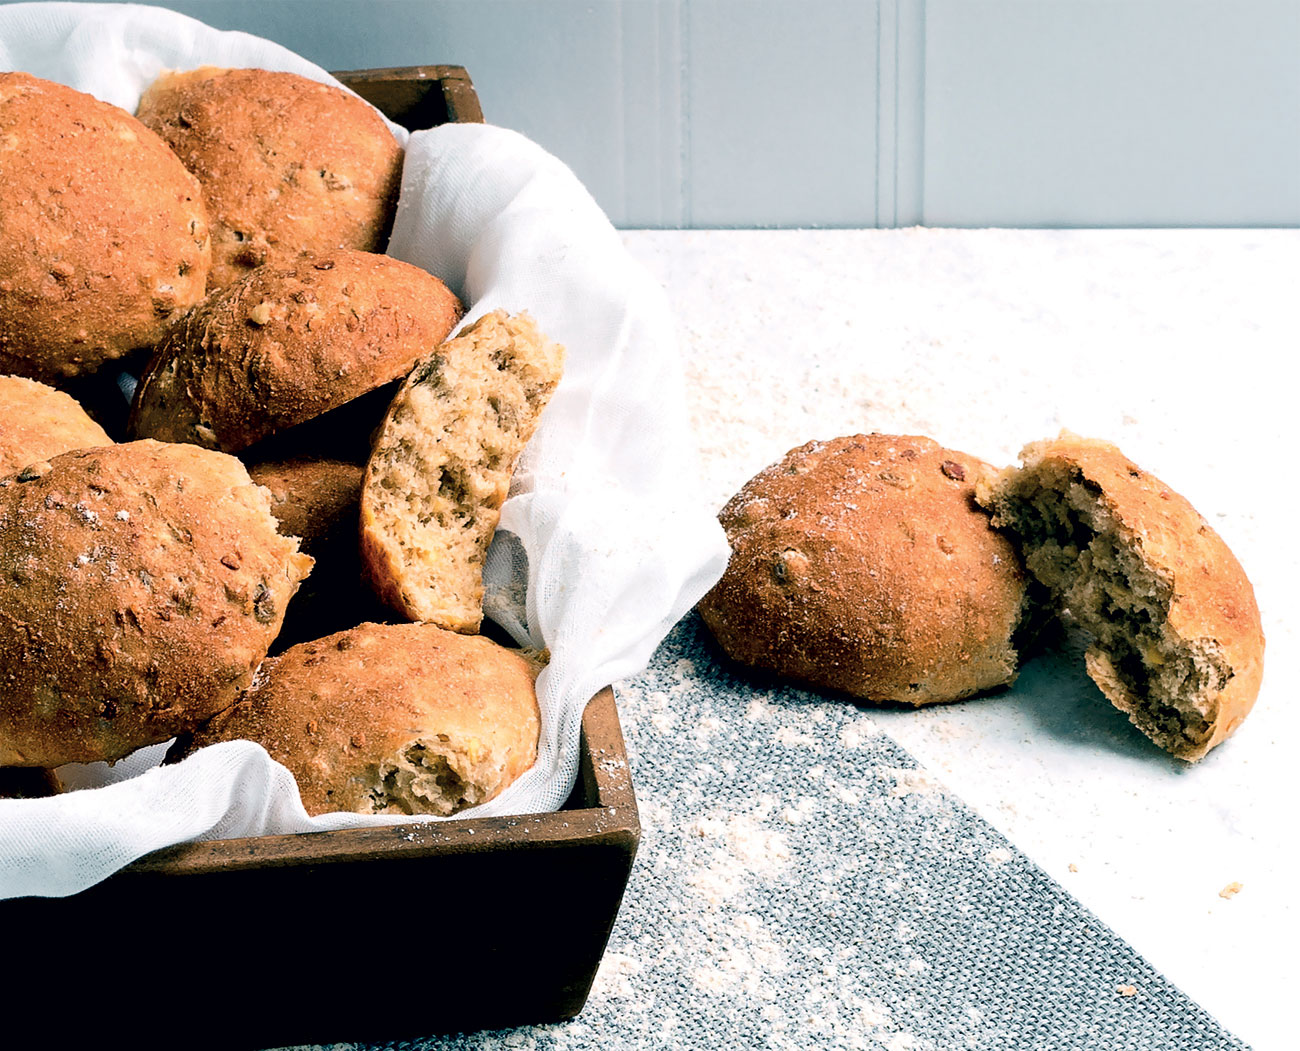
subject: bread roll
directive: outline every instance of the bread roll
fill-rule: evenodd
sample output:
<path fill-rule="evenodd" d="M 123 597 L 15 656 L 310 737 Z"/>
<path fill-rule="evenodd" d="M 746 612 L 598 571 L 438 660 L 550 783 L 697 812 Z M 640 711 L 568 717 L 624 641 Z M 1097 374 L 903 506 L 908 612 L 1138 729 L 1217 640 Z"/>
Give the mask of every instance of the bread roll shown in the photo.
<path fill-rule="evenodd" d="M 329 252 L 340 247 L 379 252 L 386 243 L 401 180 L 402 149 L 376 109 L 338 86 L 318 83 L 295 74 L 254 69 L 205 69 L 164 73 L 145 92 L 136 111 L 141 121 L 161 135 L 202 185 L 213 220 L 213 266 L 208 288 L 224 287 L 265 263 L 285 264 L 302 252 Z"/>
<path fill-rule="evenodd" d="M 1063 433 L 1059 438 L 1030 444 L 1019 454 L 1023 467 L 985 475 L 978 487 L 978 500 L 994 512 L 994 522 L 1021 544 L 1028 569 L 1050 589 L 1054 602 L 1094 637 L 1086 656 L 1087 672 L 1116 707 L 1158 745 L 1184 760 L 1197 760 L 1235 731 L 1252 707 L 1262 680 L 1264 637 L 1253 588 L 1228 546 L 1184 497 L 1125 457 L 1113 444 Z"/>
<path fill-rule="evenodd" d="M 93 371 L 136 348 L 154 345 L 174 319 L 203 297 L 211 257 L 207 216 L 198 184 L 163 141 L 126 112 L 73 89 L 21 73 L 0 73 L 0 371 L 53 382 Z"/>
<path fill-rule="evenodd" d="M 482 568 L 517 461 L 561 375 L 564 349 L 545 337 L 527 315 L 510 317 L 500 310 L 484 316 L 417 365 L 398 393 L 376 438 L 366 472 L 361 501 L 361 550 L 365 571 L 378 596 L 405 617 L 465 632 L 477 632 L 482 619 Z"/>
<path fill-rule="evenodd" d="M 303 256 L 290 265 L 264 267 L 212 295 L 174 327 L 156 353 L 137 390 L 130 423 L 132 434 L 235 452 L 342 405 L 408 373 L 416 361 L 439 344 L 462 316 L 459 301 L 438 279 L 416 267 L 388 257 L 361 252 L 337 251 L 325 256 Z"/>
<path fill-rule="evenodd" d="M 922 437 L 870 434 L 805 444 L 750 480 L 719 514 L 733 551 L 724 576 L 698 607 L 725 653 L 741 663 L 871 701 L 920 705 L 963 698 L 1013 682 L 1017 668 L 1017 633 L 1031 611 L 1025 581 L 1015 550 L 973 503 L 973 478 L 983 462 Z"/>
<path fill-rule="evenodd" d="M 253 485 L 237 459 L 192 447 L 144 441 L 62 454 L 0 481 L 0 766 L 44 766 L 117 759 L 142 746 L 167 740 L 233 703 L 244 690 L 279 629 L 287 603 L 312 564 L 292 540 L 278 535 L 265 491 Z"/>
<path fill-rule="evenodd" d="M 300 537 L 303 551 L 316 560 L 313 570 L 290 602 L 281 631 L 271 648 L 273 653 L 297 643 L 356 626 L 366 620 L 382 619 L 386 612 L 363 581 L 358 546 L 359 497 L 364 469 L 359 465 L 333 460 L 298 459 L 251 465 L 248 472 L 255 483 L 266 487 L 271 499 L 271 510 L 283 535 Z"/>
<path fill-rule="evenodd" d="M 0 376 L 0 477 L 16 472 L 28 465 L 66 451 L 113 444 L 103 428 L 88 416 L 78 403 L 68 394 L 32 380 L 15 376 Z"/>
<path fill-rule="evenodd" d="M 178 742 L 167 759 L 175 761 L 210 743 L 235 739 L 253 740 L 294 774 L 308 814 L 341 810 L 369 814 L 449 814 L 492 799 L 535 762 L 540 720 L 534 685 L 537 669 L 517 653 L 481 637 L 465 637 L 430 625 L 366 625 L 294 647 L 266 661 L 244 699 L 203 726 L 190 741 Z"/>
<path fill-rule="evenodd" d="M 355 549 L 357 512 L 364 469 L 357 465 L 337 460 L 296 459 L 250 465 L 248 469 L 253 482 L 266 488 L 271 499 L 270 508 L 283 535 L 298 537 L 303 551 L 314 556 L 317 546 L 329 544 L 342 525 Z"/>

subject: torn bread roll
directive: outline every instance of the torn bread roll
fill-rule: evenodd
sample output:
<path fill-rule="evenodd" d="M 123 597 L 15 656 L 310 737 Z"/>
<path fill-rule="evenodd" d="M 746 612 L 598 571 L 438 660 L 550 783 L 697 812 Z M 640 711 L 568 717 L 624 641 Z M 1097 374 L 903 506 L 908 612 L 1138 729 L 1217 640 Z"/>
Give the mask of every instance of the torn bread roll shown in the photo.
<path fill-rule="evenodd" d="M 1032 574 L 1050 589 L 1053 602 L 1094 638 L 1086 658 L 1087 671 L 1109 700 L 1156 744 L 1184 760 L 1198 760 L 1233 733 L 1253 706 L 1262 680 L 1264 637 L 1252 585 L 1227 545 L 1185 498 L 1128 459 L 1112 444 L 1063 432 L 1059 438 L 1030 444 L 1020 453 L 1022 467 L 989 473 L 978 483 L 978 501 L 993 512 L 995 524 L 1015 539 Z"/>
<path fill-rule="evenodd" d="M 1031 597 L 1015 550 L 973 503 L 973 480 L 983 461 L 921 437 L 869 434 L 806 443 L 754 477 L 726 505 L 719 516 L 733 551 L 723 578 L 699 603 L 699 612 L 728 656 L 741 663 L 870 701 L 920 705 L 961 699 L 1011 683 L 1017 674 L 1019 640 L 1034 622 Z"/>
<path fill-rule="evenodd" d="M 540 720 L 534 684 L 538 669 L 528 659 L 483 637 L 468 637 L 425 624 L 365 625 L 293 647 L 264 663 L 247 696 L 172 749 L 167 761 L 176 762 L 207 744 L 236 739 L 254 741 L 294 774 L 308 814 L 343 811 L 371 814 L 451 814 L 494 798 L 536 761 Z"/>
<path fill-rule="evenodd" d="M 565 350 L 542 334 L 530 317 L 497 311 L 484 316 L 417 364 L 393 401 L 375 441 L 361 495 L 361 553 L 366 574 L 380 599 L 407 618 L 465 632 L 477 632 L 482 621 L 482 568 L 518 460 L 561 376 Z"/>

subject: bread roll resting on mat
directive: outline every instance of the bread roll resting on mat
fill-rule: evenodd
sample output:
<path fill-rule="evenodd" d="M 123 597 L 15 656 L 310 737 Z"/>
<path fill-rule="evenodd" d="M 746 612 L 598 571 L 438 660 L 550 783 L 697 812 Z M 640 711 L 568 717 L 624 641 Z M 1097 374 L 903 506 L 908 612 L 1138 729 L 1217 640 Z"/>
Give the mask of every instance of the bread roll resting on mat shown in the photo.
<path fill-rule="evenodd" d="M 240 461 L 225 454 L 149 440 L 61 454 L 0 480 L 0 766 L 58 766 L 64 763 L 119 759 L 139 747 L 168 740 L 237 701 L 280 628 L 286 605 L 312 564 L 293 539 L 278 534 L 266 491 L 252 484 Z"/>
<path fill-rule="evenodd" d="M 35 381 L 17 376 L 0 376 L 0 477 L 16 472 L 28 465 L 67 451 L 113 444 L 109 436 L 70 395 Z"/>
<path fill-rule="evenodd" d="M 407 618 L 470 633 L 477 632 L 482 621 L 482 569 L 517 462 L 560 378 L 565 350 L 542 334 L 528 314 L 512 316 L 500 310 L 484 316 L 417 364 L 393 401 L 375 441 L 367 468 L 361 498 L 361 552 L 367 576 L 380 599 Z"/>
<path fill-rule="evenodd" d="M 724 577 L 699 604 L 700 612 L 724 651 L 736 661 L 870 701 L 920 705 L 961 699 L 1011 683 L 1016 677 L 1019 639 L 1034 619 L 1029 589 L 1015 550 L 973 503 L 973 481 L 983 462 L 922 437 L 869 434 L 807 443 L 752 478 L 719 514 L 733 551 Z"/>
<path fill-rule="evenodd" d="M 463 314 L 460 303 L 441 281 L 418 267 L 381 255 L 339 249 L 326 255 L 304 256 L 284 265 L 269 265 L 212 294 L 167 334 L 136 389 L 130 424 L 134 436 L 189 443 L 233 453 L 339 407 L 405 375 L 446 337 Z"/>
<path fill-rule="evenodd" d="M 1021 452 L 1022 467 L 982 476 L 977 488 L 979 502 L 994 513 L 994 523 L 1021 545 L 1029 571 L 1051 590 L 1052 602 L 1093 637 L 1086 659 L 1087 672 L 1116 707 L 1156 744 L 1185 760 L 1198 760 L 1235 731 L 1253 705 L 1262 680 L 1264 637 L 1253 589 L 1242 567 L 1224 542 L 1187 500 L 1124 456 L 1113 444 L 1064 433 L 1058 438 L 1029 444 Z"/>
<path fill-rule="evenodd" d="M 161 139 L 124 110 L 62 85 L 17 72 L 0 74 L 0 370 L 54 383 L 86 374 L 137 349 L 155 345 L 171 322 L 203 297 L 211 259 L 207 213 L 198 183 Z"/>
<path fill-rule="evenodd" d="M 341 810 L 366 814 L 449 814 L 491 800 L 535 762 L 540 724 L 534 682 L 539 669 L 523 656 L 480 636 L 470 637 L 423 624 L 367 624 L 291 648 L 264 662 L 246 696 L 171 749 L 167 761 L 176 762 L 207 744 L 236 739 L 255 741 L 295 775 L 305 809 L 312 815 Z"/>
<path fill-rule="evenodd" d="M 343 247 L 379 253 L 385 247 L 400 186 L 403 150 L 375 108 L 336 85 L 320 83 L 289 72 L 205 67 L 191 71 L 163 73 L 143 94 L 136 113 L 141 121 L 163 138 L 202 185 L 212 219 L 213 262 L 208 290 L 224 287 L 265 263 L 285 264 L 302 252 L 326 252 Z"/>

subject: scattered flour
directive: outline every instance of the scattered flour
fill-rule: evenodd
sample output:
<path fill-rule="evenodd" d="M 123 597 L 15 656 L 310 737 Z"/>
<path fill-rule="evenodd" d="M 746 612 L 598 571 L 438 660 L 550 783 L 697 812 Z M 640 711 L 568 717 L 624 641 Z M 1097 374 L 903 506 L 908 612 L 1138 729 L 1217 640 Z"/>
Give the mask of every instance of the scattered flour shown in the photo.
<path fill-rule="evenodd" d="M 634 957 L 613 951 L 606 951 L 600 963 L 593 984 L 592 995 L 613 999 L 630 999 L 635 998 L 636 992 L 632 979 L 642 972 L 643 966 L 640 960 Z"/>
<path fill-rule="evenodd" d="M 692 730 L 692 736 L 697 748 L 704 749 L 710 745 L 712 736 L 720 730 L 723 724 L 718 718 L 710 716 L 701 719 Z"/>
<path fill-rule="evenodd" d="M 711 905 L 720 905 L 743 894 L 753 883 L 778 877 L 784 873 L 792 854 L 788 841 L 781 832 L 765 827 L 755 815 L 745 814 L 736 816 L 713 816 L 699 819 L 690 827 L 694 833 L 716 844 L 708 864 L 688 877 L 688 885 L 698 893 Z"/>
<path fill-rule="evenodd" d="M 880 731 L 869 717 L 861 717 L 843 725 L 839 733 L 839 739 L 841 747 L 851 749 L 859 747 L 863 742 L 879 735 Z"/>
<path fill-rule="evenodd" d="M 776 743 L 788 747 L 814 747 L 818 744 L 814 737 L 787 726 L 781 726 L 777 731 L 774 738 Z"/>
<path fill-rule="evenodd" d="M 892 778 L 894 782 L 890 789 L 890 795 L 896 797 L 904 797 L 916 794 L 930 794 L 941 790 L 941 786 L 925 771 L 920 769 L 903 769 L 880 769 L 879 776 Z"/>

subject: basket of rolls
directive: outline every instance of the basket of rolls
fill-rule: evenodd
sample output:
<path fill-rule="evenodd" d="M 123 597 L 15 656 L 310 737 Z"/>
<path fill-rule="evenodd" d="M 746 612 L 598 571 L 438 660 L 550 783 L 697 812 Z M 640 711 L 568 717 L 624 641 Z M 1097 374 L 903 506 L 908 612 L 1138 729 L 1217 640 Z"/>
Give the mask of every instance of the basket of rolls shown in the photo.
<path fill-rule="evenodd" d="M 689 452 L 671 320 L 660 290 L 630 261 L 605 217 L 567 167 L 518 134 L 485 125 L 468 74 L 453 65 L 328 74 L 275 44 L 138 5 L 12 4 L 0 14 L 0 908 L 24 958 L 5 966 L 6 989 L 34 1015 L 49 1012 L 69 991 L 48 978 L 108 916 L 123 922 L 94 983 L 77 983 L 78 1003 L 105 1013 L 138 995 L 141 970 L 164 962 L 204 989 L 287 947 L 291 951 L 256 1010 L 196 1011 L 186 997 L 155 997 L 135 1042 L 230 1047 L 408 1036 L 561 1019 L 581 1010 L 626 884 L 640 829 L 610 684 L 642 667 L 665 633 L 720 577 L 728 549 L 717 522 L 673 499 Z M 390 936 L 398 909 L 475 979 L 403 996 L 321 997 L 312 959 L 363 960 Z M 143 918 L 178 924 L 156 944 L 141 932 Z"/>

